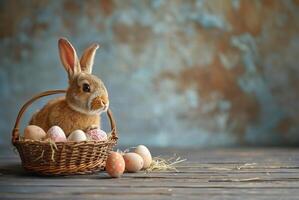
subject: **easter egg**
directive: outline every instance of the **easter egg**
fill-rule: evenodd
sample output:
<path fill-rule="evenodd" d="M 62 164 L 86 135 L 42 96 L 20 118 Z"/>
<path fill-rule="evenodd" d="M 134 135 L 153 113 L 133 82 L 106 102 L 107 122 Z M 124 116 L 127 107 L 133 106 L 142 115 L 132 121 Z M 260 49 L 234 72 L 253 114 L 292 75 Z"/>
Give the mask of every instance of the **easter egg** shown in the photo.
<path fill-rule="evenodd" d="M 143 167 L 143 169 L 146 169 L 151 165 L 152 161 L 152 157 L 150 152 L 147 147 L 143 145 L 138 145 L 140 146 L 137 146 L 134 152 L 138 154 L 142 157 L 144 162 Z"/>
<path fill-rule="evenodd" d="M 24 131 L 24 138 L 26 139 L 37 140 L 41 140 L 45 138 L 46 136 L 46 134 L 44 130 L 38 126 L 34 125 L 30 125 L 26 127 Z"/>
<path fill-rule="evenodd" d="M 106 166 L 105 168 L 107 172 L 110 176 L 115 178 L 119 177 L 124 173 L 125 167 L 125 162 L 122 155 L 119 153 L 115 152 L 111 152 L 108 157 L 106 162 Z"/>
<path fill-rule="evenodd" d="M 58 126 L 52 126 L 47 132 L 46 139 L 50 139 L 55 142 L 66 142 L 66 137 L 64 131 Z"/>
<path fill-rule="evenodd" d="M 86 135 L 88 139 L 88 140 L 92 140 L 103 141 L 107 140 L 107 136 L 106 132 L 100 129 L 93 129 L 88 131 L 87 131 Z"/>
<path fill-rule="evenodd" d="M 69 141 L 73 141 L 77 142 L 86 141 L 87 139 L 85 133 L 81 130 L 76 130 L 74 131 L 69 135 L 67 140 Z"/>
<path fill-rule="evenodd" d="M 142 157 L 136 153 L 127 153 L 123 156 L 125 163 L 125 168 L 127 172 L 136 172 L 142 169 L 143 168 L 144 162 Z"/>

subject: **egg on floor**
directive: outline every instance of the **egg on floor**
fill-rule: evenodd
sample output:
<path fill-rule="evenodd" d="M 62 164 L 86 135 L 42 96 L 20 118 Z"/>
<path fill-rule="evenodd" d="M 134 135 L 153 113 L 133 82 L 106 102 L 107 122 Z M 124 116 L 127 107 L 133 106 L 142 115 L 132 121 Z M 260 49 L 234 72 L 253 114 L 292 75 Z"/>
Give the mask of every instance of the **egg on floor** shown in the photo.
<path fill-rule="evenodd" d="M 92 140 L 103 141 L 107 140 L 107 136 L 106 132 L 100 129 L 94 129 L 87 131 L 86 135 L 88 140 Z"/>
<path fill-rule="evenodd" d="M 44 130 L 40 127 L 35 125 L 29 125 L 25 128 L 24 133 L 24 138 L 26 139 L 37 140 L 41 140 L 45 138 L 46 136 L 46 134 Z"/>
<path fill-rule="evenodd" d="M 152 157 L 150 152 L 146 146 L 142 145 L 138 145 L 134 151 L 134 152 L 138 154 L 142 157 L 144 162 L 143 167 L 143 169 L 146 169 L 151 165 L 152 161 Z"/>
<path fill-rule="evenodd" d="M 67 140 L 70 141 L 79 142 L 88 140 L 87 139 L 87 138 L 85 134 L 82 130 L 76 130 L 74 131 L 69 135 Z"/>
<path fill-rule="evenodd" d="M 58 126 L 53 126 L 47 131 L 46 138 L 47 139 L 49 139 L 55 142 L 66 142 L 66 137 L 64 131 Z"/>
<path fill-rule="evenodd" d="M 136 153 L 127 153 L 123 156 L 125 163 L 125 168 L 127 172 L 137 172 L 143 168 L 144 162 L 142 157 Z"/>
<path fill-rule="evenodd" d="M 120 177 L 124 172 L 125 168 L 125 162 L 122 155 L 120 153 L 116 152 L 110 152 L 109 156 L 108 157 L 106 162 L 106 166 L 105 168 L 107 172 L 111 177 L 116 178 Z"/>

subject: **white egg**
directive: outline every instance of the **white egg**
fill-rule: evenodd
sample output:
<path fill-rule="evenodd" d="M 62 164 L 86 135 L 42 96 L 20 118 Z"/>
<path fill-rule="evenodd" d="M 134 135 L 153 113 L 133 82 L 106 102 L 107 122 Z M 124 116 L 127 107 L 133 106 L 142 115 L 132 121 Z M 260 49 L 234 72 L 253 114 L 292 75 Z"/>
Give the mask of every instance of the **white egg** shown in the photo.
<path fill-rule="evenodd" d="M 87 139 L 86 135 L 85 134 L 82 130 L 76 130 L 72 132 L 68 137 L 68 141 L 73 141 L 77 142 L 86 141 Z"/>
<path fill-rule="evenodd" d="M 52 126 L 47 132 L 46 139 L 50 139 L 55 142 L 66 142 L 66 137 L 64 131 L 58 126 Z"/>
<path fill-rule="evenodd" d="M 138 154 L 142 157 L 144 162 L 143 167 L 143 169 L 146 169 L 151 165 L 152 161 L 152 157 L 150 152 L 147 147 L 143 145 L 138 145 L 140 146 L 137 146 L 134 152 Z"/>

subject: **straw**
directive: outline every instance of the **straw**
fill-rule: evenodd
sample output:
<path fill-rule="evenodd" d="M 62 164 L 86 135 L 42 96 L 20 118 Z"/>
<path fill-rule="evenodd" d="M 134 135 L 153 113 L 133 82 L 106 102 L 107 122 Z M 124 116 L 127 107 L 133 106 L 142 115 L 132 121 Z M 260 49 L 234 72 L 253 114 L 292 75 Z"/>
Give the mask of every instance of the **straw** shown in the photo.
<path fill-rule="evenodd" d="M 166 159 L 159 157 L 154 157 L 150 166 L 146 171 L 148 174 L 148 172 L 159 171 L 173 171 L 180 172 L 176 169 L 175 165 L 179 164 L 180 163 L 184 162 L 188 159 L 181 159 L 181 157 L 174 155 L 174 156 L 168 159 Z"/>

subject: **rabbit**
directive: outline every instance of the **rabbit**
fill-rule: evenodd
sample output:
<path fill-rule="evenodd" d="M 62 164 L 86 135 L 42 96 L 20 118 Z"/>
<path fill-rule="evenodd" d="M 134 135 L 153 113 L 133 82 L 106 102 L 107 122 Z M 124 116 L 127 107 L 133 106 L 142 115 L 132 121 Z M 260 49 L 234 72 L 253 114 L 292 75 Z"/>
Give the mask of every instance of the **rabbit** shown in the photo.
<path fill-rule="evenodd" d="M 96 51 L 100 46 L 97 44 L 93 44 L 85 50 L 80 60 L 78 58 L 75 50 L 71 43 L 66 38 L 60 38 L 58 42 L 59 52 L 61 61 L 68 75 L 69 86 L 65 96 L 51 100 L 40 110 L 33 115 L 29 123 L 31 125 L 36 125 L 42 128 L 46 131 L 54 125 L 61 127 L 67 136 L 75 130 L 80 129 L 84 131 L 96 128 L 100 128 L 100 118 L 99 114 L 108 110 L 109 104 L 108 92 L 102 81 L 97 77 L 92 74 L 92 70 Z"/>

